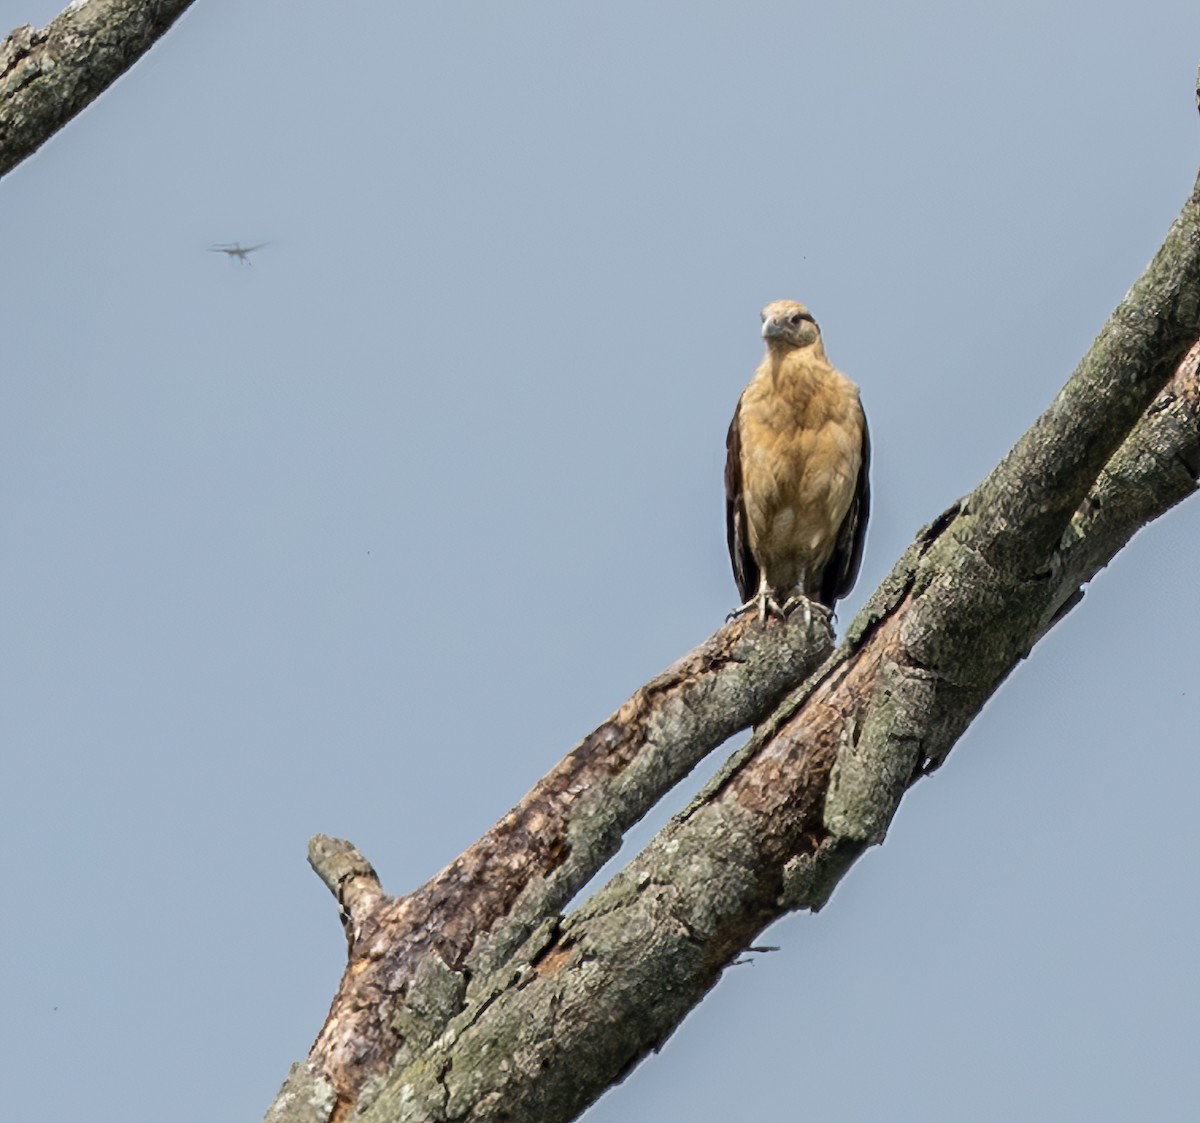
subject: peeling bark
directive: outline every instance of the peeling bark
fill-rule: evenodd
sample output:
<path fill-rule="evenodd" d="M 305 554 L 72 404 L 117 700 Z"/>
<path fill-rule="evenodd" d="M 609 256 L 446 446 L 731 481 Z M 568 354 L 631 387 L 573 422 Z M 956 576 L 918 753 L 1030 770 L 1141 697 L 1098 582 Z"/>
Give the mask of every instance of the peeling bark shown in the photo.
<path fill-rule="evenodd" d="M 982 484 L 923 530 L 852 625 L 836 653 L 826 622 L 735 620 L 646 686 L 581 743 L 475 845 L 411 895 L 389 897 L 367 859 L 345 841 L 315 836 L 309 861 L 337 900 L 349 947 L 347 970 L 307 1062 L 294 1066 L 266 1119 L 278 1123 L 510 1120 L 547 1123 L 572 1119 L 665 1039 L 764 927 L 790 910 L 819 910 L 865 848 L 882 842 L 907 788 L 939 767 L 986 700 L 1047 631 L 1082 599 L 1082 587 L 1140 528 L 1195 491 L 1200 461 L 1200 185 L 1151 264 L 1114 313 L 1058 397 Z M 192 0 L 76 0 L 44 29 L 18 28 L 0 46 L 0 176 L 10 170 L 110 85 L 170 27 Z M 757 732 L 680 815 L 586 904 L 564 917 L 562 911 L 618 847 L 623 833 L 714 748 L 752 724 Z"/>
<path fill-rule="evenodd" d="M 831 652 L 832 636 L 825 618 L 816 613 L 808 624 L 798 618 L 764 628 L 750 614 L 733 620 L 699 648 L 641 688 L 612 717 L 587 737 L 493 828 L 446 869 L 408 896 L 393 899 L 378 892 L 373 869 L 349 844 L 318 836 L 310 846 L 310 859 L 340 903 L 350 945 L 349 963 L 328 1019 L 309 1056 L 310 1068 L 293 1074 L 297 1081 L 308 1071 L 320 1071 L 345 1111 L 371 1082 L 427 1046 L 474 993 L 471 980 L 487 978 L 542 924 L 568 901 L 618 849 L 623 834 L 708 753 L 734 733 L 761 719 Z"/>
<path fill-rule="evenodd" d="M 193 2 L 188 0 L 76 0 L 41 30 L 25 25 L 14 30 L 0 45 L 0 177 L 12 169 L 98 96 L 139 59 Z"/>
<path fill-rule="evenodd" d="M 493 977 L 493 989 L 479 987 L 437 1040 L 414 1062 L 397 1068 L 361 1117 L 373 1123 L 398 1120 L 571 1120 L 648 1052 L 656 1049 L 763 927 L 789 910 L 822 908 L 836 884 L 867 846 L 880 842 L 905 790 L 944 759 L 954 741 L 1018 659 L 1041 615 L 1075 588 L 1081 570 L 1061 565 L 1057 581 L 1008 581 L 988 625 L 999 630 L 986 646 L 1011 653 L 1008 662 L 988 660 L 990 678 L 967 676 L 960 682 L 914 660 L 914 644 L 929 650 L 924 615 L 972 611 L 982 579 L 976 567 L 940 556 L 959 531 L 956 518 L 918 544 L 900 568 L 907 593 L 866 609 L 857 630 L 786 719 L 761 731 L 746 751 L 606 887 L 573 915 L 552 921 Z M 1119 492 L 1125 511 L 1138 508 L 1141 516 L 1102 526 L 1095 521 L 1090 577 L 1142 523 L 1173 505 L 1184 491 L 1176 467 L 1200 457 L 1198 347 L 1112 462 L 1160 465 L 1166 479 L 1143 474 L 1137 495 Z M 1092 535 L 1073 531 L 1054 554 L 1077 551 Z M 958 644 L 941 649 L 948 659 Z"/>
<path fill-rule="evenodd" d="M 882 841 L 907 788 L 939 767 L 984 703 L 1050 627 L 1081 600 L 1083 585 L 1143 526 L 1195 491 L 1200 458 L 1200 183 L 1152 263 L 1115 312 L 1056 400 L 980 486 L 923 529 L 828 658 L 826 634 L 793 634 L 797 626 L 736 622 L 644 690 L 582 744 L 476 846 L 413 896 L 369 906 L 333 1010 L 305 1065 L 294 1068 L 268 1120 L 361 1118 L 372 1123 L 463 1120 L 550 1123 L 572 1119 L 662 1042 L 765 926 L 791 909 L 820 909 L 863 850 Z M 567 916 L 559 914 L 630 823 L 704 754 L 740 726 L 755 723 L 757 732 L 681 814 L 595 896 Z M 737 674 L 688 693 L 693 675 L 719 674 L 733 659 Z"/>

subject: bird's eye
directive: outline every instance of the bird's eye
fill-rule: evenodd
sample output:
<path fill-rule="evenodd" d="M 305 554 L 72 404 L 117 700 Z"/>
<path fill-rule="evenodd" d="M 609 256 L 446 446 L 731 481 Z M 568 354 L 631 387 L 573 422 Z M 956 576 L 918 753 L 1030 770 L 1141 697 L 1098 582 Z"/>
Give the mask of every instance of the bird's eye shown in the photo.
<path fill-rule="evenodd" d="M 796 313 L 791 316 L 789 322 L 794 326 L 798 326 L 801 322 L 804 317 L 800 313 Z"/>

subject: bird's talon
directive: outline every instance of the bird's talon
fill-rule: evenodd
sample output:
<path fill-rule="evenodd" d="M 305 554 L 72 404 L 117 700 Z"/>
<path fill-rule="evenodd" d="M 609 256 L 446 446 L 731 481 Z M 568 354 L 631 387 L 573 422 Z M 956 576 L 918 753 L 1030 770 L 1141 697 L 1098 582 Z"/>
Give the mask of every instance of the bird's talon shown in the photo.
<path fill-rule="evenodd" d="M 781 620 L 786 620 L 786 612 L 772 596 L 765 590 L 756 595 L 751 604 L 757 604 L 759 623 L 765 625 L 773 614 Z"/>

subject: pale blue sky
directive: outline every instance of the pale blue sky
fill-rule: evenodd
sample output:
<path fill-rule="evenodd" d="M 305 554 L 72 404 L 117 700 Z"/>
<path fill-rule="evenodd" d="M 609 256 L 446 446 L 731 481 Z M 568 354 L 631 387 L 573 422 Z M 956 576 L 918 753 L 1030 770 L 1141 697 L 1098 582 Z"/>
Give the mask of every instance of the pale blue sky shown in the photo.
<path fill-rule="evenodd" d="M 335 906 L 304 860 L 306 838 L 320 830 L 358 843 L 393 893 L 416 886 L 466 846 L 640 683 L 712 633 L 736 600 L 723 540 L 724 427 L 759 354 L 758 308 L 776 297 L 803 299 L 820 319 L 831 359 L 860 383 L 875 439 L 874 508 L 862 578 L 840 614 L 847 621 L 922 524 L 975 484 L 1042 409 L 1156 248 L 1191 187 L 1200 153 L 1194 94 L 1200 23 L 1195 3 L 966 5 L 293 3 L 201 1 L 136 68 L 0 186 L 2 377 L 0 381 L 0 729 L 5 755 L 0 832 L 9 878 L 0 979 L 7 1119 L 195 1123 L 258 1119 L 319 1028 L 345 960 Z M 1197 1107 L 1196 824 L 1197 507 L 1187 504 L 1137 538 L 990 704 L 939 774 L 910 793 L 884 846 L 863 859 L 821 915 L 789 917 L 763 938 L 783 950 L 732 971 L 668 1044 L 585 1116 L 590 1123 L 734 1120 L 939 1121 L 1192 1119 Z M 1 30 L 54 16 L 59 0 L 0 0 Z M 233 240 L 272 243 L 243 267 L 206 249 Z"/>

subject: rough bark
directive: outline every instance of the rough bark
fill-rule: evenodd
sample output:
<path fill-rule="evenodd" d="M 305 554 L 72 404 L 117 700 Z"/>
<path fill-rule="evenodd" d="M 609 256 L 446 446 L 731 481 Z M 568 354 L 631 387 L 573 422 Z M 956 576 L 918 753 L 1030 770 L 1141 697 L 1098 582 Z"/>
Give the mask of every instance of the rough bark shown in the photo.
<path fill-rule="evenodd" d="M 569 1120 L 669 1034 L 762 928 L 788 910 L 819 907 L 865 847 L 881 842 L 906 788 L 939 766 L 981 706 L 1044 633 L 1082 598 L 1082 587 L 1138 529 L 1195 490 L 1200 453 L 1200 183 L 1153 261 L 1111 318 L 1058 397 L 985 481 L 922 532 L 851 626 L 843 645 L 806 679 L 822 635 L 786 640 L 797 625 L 757 627 L 741 620 L 721 630 L 702 651 L 734 641 L 744 654 L 779 639 L 811 657 L 767 660 L 782 676 L 741 706 L 739 719 L 760 725 L 754 738 L 653 842 L 584 906 L 564 918 L 557 912 L 616 844 L 616 835 L 735 725 L 724 702 L 709 717 L 688 700 L 688 679 L 707 662 L 698 652 L 647 687 L 617 715 L 642 711 L 665 679 L 686 722 L 667 751 L 635 723 L 613 742 L 606 722 L 471 851 L 413 897 L 369 906 L 351 937 L 350 963 L 327 1023 L 306 1064 L 295 1067 L 268 1119 L 441 1120 Z M 632 803 L 618 792 L 627 758 L 658 778 Z M 731 698 L 762 673 L 746 664 L 747 675 L 729 680 Z M 546 843 L 513 826 L 551 822 Z M 766 710 L 790 677 L 795 688 L 768 717 Z M 668 770 L 653 762 L 662 753 L 687 762 Z M 499 835 L 516 847 L 505 856 L 494 850 Z M 572 875 L 559 872 L 591 854 Z M 571 859 L 554 851 L 566 839 Z"/>
<path fill-rule="evenodd" d="M 465 997 L 468 978 L 490 976 L 547 916 L 554 916 L 617 850 L 623 833 L 708 753 L 734 733 L 768 714 L 785 693 L 820 664 L 832 648 L 830 627 L 822 615 L 814 614 L 811 622 L 792 621 L 764 629 L 749 616 L 733 620 L 699 648 L 648 683 L 539 782 L 529 794 L 472 847 L 418 890 L 403 898 L 383 897 L 369 864 L 348 844 L 318 836 L 310 846 L 310 862 L 339 900 L 349 944 L 350 964 L 310 1059 L 328 1076 L 342 1103 L 354 1103 L 363 1085 L 427 1044 Z"/>
<path fill-rule="evenodd" d="M 1082 586 L 1143 526 L 1195 490 L 1200 465 L 1200 183 L 1152 263 L 1115 312 L 1059 396 L 981 485 L 924 529 L 852 625 L 836 653 L 825 618 L 759 624 L 738 618 L 641 690 L 577 747 L 477 843 L 413 894 L 391 898 L 366 858 L 344 841 L 316 836 L 309 860 L 338 901 L 349 948 L 347 970 L 306 1063 L 295 1065 L 267 1118 L 275 1122 L 505 1120 L 544 1123 L 571 1119 L 665 1039 L 762 928 L 789 910 L 820 908 L 863 850 L 882 841 L 906 789 L 938 767 L 987 699 L 1047 630 L 1082 598 Z M 76 0 L 44 29 L 18 28 L 0 46 L 0 176 L 15 166 L 113 82 L 170 27 L 192 0 Z M 684 812 L 585 905 L 564 917 L 563 909 L 619 846 L 623 833 L 712 749 L 751 724 L 757 732 Z"/>
<path fill-rule="evenodd" d="M 41 30 L 25 25 L 14 30 L 0 45 L 0 177 L 39 147 L 132 66 L 176 20 L 193 0 L 76 0 Z"/>

